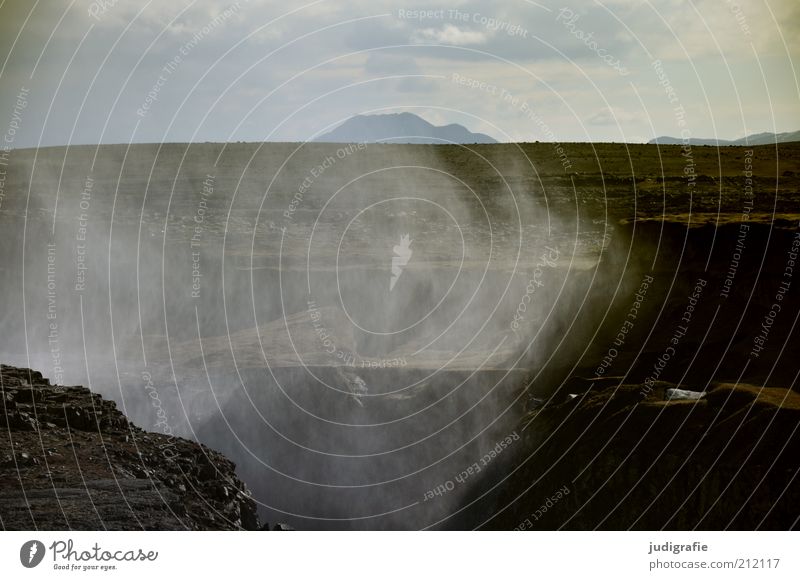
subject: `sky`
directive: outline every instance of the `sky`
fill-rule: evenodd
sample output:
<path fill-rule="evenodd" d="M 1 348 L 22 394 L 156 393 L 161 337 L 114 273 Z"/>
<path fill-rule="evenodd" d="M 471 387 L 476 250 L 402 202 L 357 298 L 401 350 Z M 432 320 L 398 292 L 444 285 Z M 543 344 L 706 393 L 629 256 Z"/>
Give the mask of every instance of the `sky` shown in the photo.
<path fill-rule="evenodd" d="M 617 0 L 590 2 L 561 0 L 451 1 L 318 0 L 310 2 L 259 0 L 141 0 L 0 0 L 0 139 L 4 147 L 136 142 L 309 141 L 354 115 L 410 111 L 437 125 L 454 122 L 502 141 L 606 141 L 645 142 L 659 135 L 731 139 L 754 133 L 800 130 L 800 85 L 797 64 L 800 53 L 800 2 L 793 0 Z"/>

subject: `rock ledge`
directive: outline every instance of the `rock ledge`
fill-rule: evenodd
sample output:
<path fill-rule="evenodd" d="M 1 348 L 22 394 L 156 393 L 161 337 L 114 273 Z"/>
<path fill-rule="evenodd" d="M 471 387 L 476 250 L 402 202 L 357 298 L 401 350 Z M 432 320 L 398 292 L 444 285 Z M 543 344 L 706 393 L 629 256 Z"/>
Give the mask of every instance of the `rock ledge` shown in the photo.
<path fill-rule="evenodd" d="M 54 386 L 38 372 L 0 364 L 0 528 L 8 530 L 44 529 L 49 530 L 204 530 L 259 529 L 256 505 L 245 485 L 236 477 L 232 461 L 205 446 L 185 439 L 145 431 L 132 423 L 109 401 L 83 387 Z"/>

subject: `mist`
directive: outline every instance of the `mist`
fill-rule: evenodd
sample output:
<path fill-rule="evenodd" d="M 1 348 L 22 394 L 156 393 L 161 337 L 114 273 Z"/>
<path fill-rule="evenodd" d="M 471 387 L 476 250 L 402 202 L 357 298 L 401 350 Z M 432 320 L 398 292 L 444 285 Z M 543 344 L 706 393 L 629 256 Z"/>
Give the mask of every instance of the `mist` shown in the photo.
<path fill-rule="evenodd" d="M 58 384 L 82 384 L 116 401 L 129 417 L 144 428 L 197 440 L 230 456 L 259 503 L 263 520 L 288 522 L 300 529 L 408 529 L 473 525 L 481 516 L 462 508 L 502 479 L 505 466 L 514 459 L 519 417 L 528 401 L 550 396 L 582 354 L 615 297 L 640 275 L 627 243 L 607 221 L 602 197 L 580 199 L 574 188 L 545 192 L 540 171 L 563 175 L 563 159 L 533 159 L 519 147 L 298 144 L 171 144 L 58 148 L 12 151 L 6 188 L 21 194 L 5 198 L 0 213 L 3 261 L 2 361 L 37 369 Z"/>

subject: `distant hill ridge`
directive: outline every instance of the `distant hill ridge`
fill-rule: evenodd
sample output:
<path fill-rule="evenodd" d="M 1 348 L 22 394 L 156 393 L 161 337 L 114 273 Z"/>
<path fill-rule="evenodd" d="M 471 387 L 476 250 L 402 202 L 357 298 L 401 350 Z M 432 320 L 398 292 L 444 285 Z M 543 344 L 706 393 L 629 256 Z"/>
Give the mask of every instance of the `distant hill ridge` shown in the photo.
<path fill-rule="evenodd" d="M 460 124 L 434 125 L 412 113 L 404 112 L 388 114 L 357 115 L 349 119 L 333 130 L 319 137 L 314 141 L 321 142 L 354 143 L 407 143 L 416 144 L 457 143 L 461 144 L 482 143 L 498 143 L 495 139 L 485 134 L 472 132 Z"/>
<path fill-rule="evenodd" d="M 739 146 L 764 145 L 779 143 L 796 142 L 800 141 L 800 131 L 777 133 L 766 132 L 754 134 L 735 140 L 710 139 L 702 138 L 690 138 L 688 142 L 691 145 L 735 145 Z M 659 144 L 664 145 L 683 144 L 683 139 L 666 136 L 661 136 L 649 141 L 648 144 Z"/>

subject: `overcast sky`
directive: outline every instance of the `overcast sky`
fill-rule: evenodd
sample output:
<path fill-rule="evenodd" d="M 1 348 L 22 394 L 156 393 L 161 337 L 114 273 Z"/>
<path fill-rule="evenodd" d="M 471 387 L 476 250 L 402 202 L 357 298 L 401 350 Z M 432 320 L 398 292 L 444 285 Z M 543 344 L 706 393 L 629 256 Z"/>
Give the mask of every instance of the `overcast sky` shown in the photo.
<path fill-rule="evenodd" d="M 800 89 L 795 63 L 800 55 L 800 3 L 795 0 L 719 0 L 505 1 L 444 1 L 320 0 L 313 2 L 258 0 L 152 0 L 4 0 L 0 6 L 0 137 L 13 147 L 123 142 L 307 140 L 358 113 L 412 111 L 436 124 L 456 122 L 504 141 L 646 141 L 658 135 L 736 138 L 755 132 L 800 130 Z"/>

